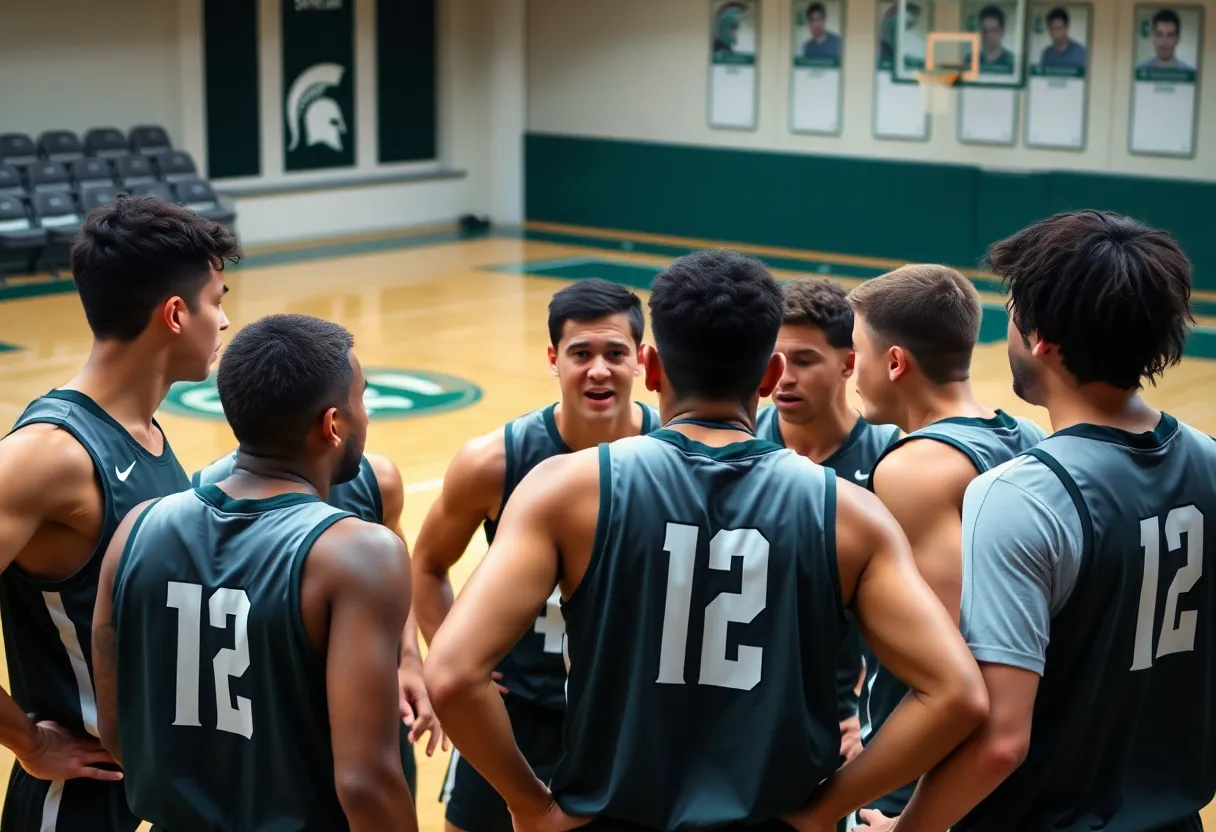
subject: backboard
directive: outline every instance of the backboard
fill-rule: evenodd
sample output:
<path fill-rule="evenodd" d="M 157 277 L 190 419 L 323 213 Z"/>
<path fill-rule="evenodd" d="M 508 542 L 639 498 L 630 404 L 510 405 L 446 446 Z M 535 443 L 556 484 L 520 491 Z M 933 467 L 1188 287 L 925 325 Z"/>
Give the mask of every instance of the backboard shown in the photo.
<path fill-rule="evenodd" d="M 898 0 L 894 17 L 884 22 L 881 48 L 891 48 L 894 56 L 892 77 L 895 82 L 918 83 L 926 74 L 945 73 L 959 75 L 958 85 L 1006 87 L 1022 87 L 1025 82 L 1026 41 L 1028 10 L 1028 0 Z"/>

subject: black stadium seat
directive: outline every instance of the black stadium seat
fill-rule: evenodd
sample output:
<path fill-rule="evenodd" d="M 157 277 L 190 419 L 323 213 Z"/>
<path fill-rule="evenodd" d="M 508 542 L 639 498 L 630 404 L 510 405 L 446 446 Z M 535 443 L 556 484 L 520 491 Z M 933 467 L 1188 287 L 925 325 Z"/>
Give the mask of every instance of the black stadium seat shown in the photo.
<path fill-rule="evenodd" d="M 86 155 L 106 159 L 127 156 L 130 152 L 129 144 L 125 135 L 119 129 L 112 127 L 91 128 L 84 136 L 84 148 Z"/>
<path fill-rule="evenodd" d="M 25 190 L 24 184 L 19 170 L 15 167 L 8 164 L 0 163 L 0 196 L 20 196 L 24 194 Z"/>
<path fill-rule="evenodd" d="M 129 146 L 132 152 L 141 153 L 145 155 L 156 155 L 172 150 L 172 146 L 167 133 L 163 127 L 155 125 L 139 125 L 131 128 L 129 132 Z"/>
<path fill-rule="evenodd" d="M 112 184 L 91 184 L 80 187 L 80 198 L 81 208 L 86 214 L 92 210 L 112 203 L 117 199 L 118 189 Z"/>
<path fill-rule="evenodd" d="M 37 149 L 29 135 L 18 133 L 0 134 L 0 162 L 22 167 L 38 161 L 38 154 Z"/>
<path fill-rule="evenodd" d="M 132 154 L 112 160 L 115 174 L 122 189 L 129 191 L 137 186 L 155 182 L 155 176 L 150 162 L 148 158 L 138 154 Z"/>
<path fill-rule="evenodd" d="M 48 233 L 41 260 L 42 265 L 54 271 L 70 263 L 70 248 L 83 223 L 83 216 L 71 193 L 41 192 L 33 196 L 34 210 L 41 226 Z"/>
<path fill-rule="evenodd" d="M 210 185 L 202 181 L 196 179 L 177 183 L 173 186 L 179 203 L 205 217 L 227 227 L 231 226 L 236 217 L 235 212 L 222 206 Z"/>
<path fill-rule="evenodd" d="M 169 203 L 177 203 L 178 201 L 169 184 L 158 182 L 151 182 L 153 183 L 141 184 L 131 189 L 131 194 L 139 196 L 151 196 Z"/>
<path fill-rule="evenodd" d="M 29 210 L 28 203 L 23 197 L 13 196 L 0 196 L 0 275 L 5 271 L 25 272 L 32 269 L 34 260 L 46 244 L 46 231 L 35 224 Z"/>
<path fill-rule="evenodd" d="M 158 178 L 162 181 L 171 183 L 198 179 L 198 173 L 194 162 L 189 153 L 182 151 L 169 151 L 152 158 L 154 167 L 158 172 Z"/>
<path fill-rule="evenodd" d="M 30 191 L 34 193 L 43 192 L 63 192 L 72 190 L 71 179 L 67 167 L 59 162 L 44 161 L 27 167 L 27 179 Z"/>
<path fill-rule="evenodd" d="M 71 177 L 79 189 L 89 184 L 98 184 L 113 185 L 113 174 L 109 164 L 104 158 L 87 157 L 73 161 L 70 165 Z"/>
<path fill-rule="evenodd" d="M 75 133 L 65 130 L 49 130 L 42 133 L 38 140 L 39 155 L 49 161 L 66 163 L 82 157 L 84 153 L 80 140 Z"/>

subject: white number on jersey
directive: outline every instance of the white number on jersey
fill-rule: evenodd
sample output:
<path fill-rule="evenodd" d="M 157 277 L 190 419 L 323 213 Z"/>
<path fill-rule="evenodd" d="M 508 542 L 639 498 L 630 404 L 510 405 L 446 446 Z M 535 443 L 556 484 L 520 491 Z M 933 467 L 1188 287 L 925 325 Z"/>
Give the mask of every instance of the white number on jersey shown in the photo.
<path fill-rule="evenodd" d="M 234 647 L 222 649 L 212 659 L 218 729 L 250 738 L 253 731 L 251 701 L 245 697 L 236 697 L 234 708 L 229 688 L 229 678 L 240 678 L 249 667 L 249 652 L 247 626 L 250 604 L 247 594 L 241 589 L 220 588 L 213 593 L 208 602 L 210 625 L 218 629 L 227 629 L 229 616 L 233 617 Z M 199 696 L 201 649 L 202 585 L 169 581 L 168 586 L 167 606 L 178 610 L 175 726 L 201 726 L 199 718 Z"/>
<path fill-rule="evenodd" d="M 742 558 L 742 579 L 740 593 L 721 593 L 706 606 L 702 645 L 699 684 L 746 690 L 754 688 L 761 681 L 762 647 L 739 645 L 736 660 L 725 656 L 729 623 L 749 623 L 766 607 L 769 543 L 756 529 L 719 530 L 710 541 L 709 568 L 729 572 L 734 558 Z M 695 526 L 667 523 L 664 549 L 669 555 L 668 578 L 657 684 L 683 684 L 696 550 L 699 531 Z"/>
<path fill-rule="evenodd" d="M 566 631 L 564 617 L 560 606 L 561 600 L 560 591 L 555 589 L 547 600 L 545 610 L 535 621 L 533 631 L 544 636 L 543 652 L 560 654 L 563 650 L 563 644 Z"/>
<path fill-rule="evenodd" d="M 1168 551 L 1181 548 L 1182 536 L 1186 536 L 1186 562 L 1175 574 L 1167 592 L 1161 632 L 1154 657 L 1152 642 L 1157 618 L 1157 597 L 1159 582 L 1160 518 L 1156 516 L 1140 520 L 1141 542 L 1145 557 L 1136 628 L 1132 671 L 1151 668 L 1154 660 L 1170 654 L 1194 651 L 1198 614 L 1196 610 L 1178 611 L 1179 597 L 1191 590 L 1203 574 L 1203 515 L 1193 504 L 1170 510 L 1165 520 L 1165 532 Z"/>

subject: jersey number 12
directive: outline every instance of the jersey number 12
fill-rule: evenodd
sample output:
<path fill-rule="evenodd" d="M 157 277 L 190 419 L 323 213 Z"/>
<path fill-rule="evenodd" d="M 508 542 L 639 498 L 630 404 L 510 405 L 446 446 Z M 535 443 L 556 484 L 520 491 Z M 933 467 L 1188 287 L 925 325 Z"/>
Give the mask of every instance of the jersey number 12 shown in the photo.
<path fill-rule="evenodd" d="M 1178 611 L 1179 597 L 1192 589 L 1203 574 L 1203 515 L 1193 504 L 1172 509 L 1165 518 L 1165 535 L 1169 552 L 1180 548 L 1182 535 L 1186 535 L 1186 562 L 1175 574 L 1167 592 L 1161 632 L 1154 657 L 1153 638 L 1155 628 L 1160 564 L 1160 516 L 1154 516 L 1140 520 L 1141 543 L 1144 553 L 1144 566 L 1135 637 L 1132 671 L 1151 668 L 1155 659 L 1171 654 L 1194 651 L 1198 613 L 1194 610 Z"/>
<path fill-rule="evenodd" d="M 234 647 L 219 650 L 212 660 L 217 718 L 217 729 L 250 738 L 253 731 L 251 701 L 245 697 L 236 697 L 234 707 L 229 688 L 229 678 L 240 678 L 249 667 L 249 651 L 247 627 L 251 601 L 242 589 L 219 588 L 211 596 L 208 602 L 210 625 L 218 629 L 227 629 L 229 616 L 233 617 Z M 199 717 L 199 703 L 201 648 L 202 585 L 189 583 L 168 582 L 167 607 L 178 609 L 175 726 L 202 726 Z"/>
<path fill-rule="evenodd" d="M 721 593 L 706 606 L 701 651 L 699 684 L 746 690 L 754 688 L 761 680 L 763 649 L 757 646 L 738 645 L 736 659 L 726 658 L 728 624 L 750 622 L 766 607 L 769 543 L 757 529 L 731 529 L 718 531 L 709 542 L 709 568 L 730 572 L 734 558 L 742 558 L 742 579 L 739 593 Z M 668 575 L 657 684 L 683 684 L 695 562 L 699 529 L 691 525 L 667 523 L 664 547 L 669 556 Z"/>

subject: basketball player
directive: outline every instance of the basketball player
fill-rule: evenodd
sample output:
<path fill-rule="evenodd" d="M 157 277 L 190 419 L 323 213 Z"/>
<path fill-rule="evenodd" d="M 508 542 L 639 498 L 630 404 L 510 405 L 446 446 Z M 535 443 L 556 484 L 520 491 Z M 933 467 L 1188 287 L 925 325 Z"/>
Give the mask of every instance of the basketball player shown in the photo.
<path fill-rule="evenodd" d="M 124 766 L 132 811 L 161 828 L 184 832 L 220 829 L 416 830 L 417 823 L 400 762 L 397 650 L 410 605 L 409 560 L 401 540 L 380 524 L 368 523 L 325 502 L 330 486 L 357 476 L 366 433 L 365 384 L 348 332 L 336 324 L 303 315 L 271 315 L 242 328 L 224 354 L 216 381 L 223 409 L 240 445 L 236 468 L 229 478 L 139 505 L 124 520 L 104 557 L 93 629 L 101 734 L 106 747 Z"/>
<path fill-rule="evenodd" d="M 961 574 L 961 510 L 965 489 L 977 475 L 1004 462 L 1044 438 L 1044 432 L 1035 424 L 979 404 L 970 385 L 970 365 L 983 313 L 978 294 L 970 282 L 955 270 L 939 265 L 911 265 L 863 283 L 848 295 L 855 314 L 854 332 L 857 386 L 863 405 L 863 416 L 873 422 L 895 424 L 906 434 L 882 453 L 872 470 L 868 485 L 900 524 L 911 545 L 917 568 L 957 622 Z M 863 744 L 869 741 L 904 698 L 908 687 L 881 665 L 881 657 L 867 655 L 861 707 Z M 878 801 L 871 808 L 888 817 L 901 813 L 915 786 L 911 783 Z M 862 817 L 881 821 L 879 815 L 863 811 Z"/>
<path fill-rule="evenodd" d="M 206 379 L 228 322 L 220 304 L 227 289 L 220 275 L 224 262 L 239 257 L 237 241 L 221 226 L 187 210 L 149 197 L 125 197 L 89 213 L 72 250 L 73 276 L 94 342 L 84 367 L 66 383 L 31 402 L 0 446 L 0 603 L 12 696 L 0 690 L 0 741 L 15 754 L 0 826 L 5 830 L 132 832 L 141 822 L 128 809 L 120 773 L 99 743 L 89 635 L 101 558 L 125 512 L 143 500 L 186 489 L 190 482 L 153 415 L 173 382 Z"/>
<path fill-rule="evenodd" d="M 872 466 L 886 447 L 898 437 L 898 429 L 889 425 L 872 425 L 847 404 L 846 385 L 854 370 L 854 355 L 852 345 L 853 313 L 842 287 L 822 278 L 803 278 L 783 284 L 783 319 L 775 350 L 785 356 L 785 370 L 772 395 L 773 406 L 757 411 L 756 436 L 792 449 L 815 462 L 834 469 L 840 476 L 865 484 Z M 862 668 L 862 645 L 852 614 L 846 613 L 847 627 L 838 659 L 838 714 L 841 721 L 842 744 L 841 755 L 846 761 L 861 751 L 857 688 Z"/>
<path fill-rule="evenodd" d="M 358 472 L 352 480 L 331 486 L 326 502 L 367 522 L 384 525 L 400 538 L 408 551 L 408 546 L 399 523 L 404 501 L 403 483 L 398 467 L 386 457 L 376 454 L 364 454 L 360 459 Z M 413 745 L 426 732 L 430 731 L 430 739 L 426 747 L 426 756 L 431 756 L 440 744 L 447 747 L 427 696 L 422 678 L 422 664 L 413 612 L 411 611 L 403 636 L 399 670 L 402 722 L 400 726 L 402 766 L 412 796 L 416 795 L 417 771 Z M 232 475 L 236 468 L 239 451 L 234 451 L 193 474 L 191 481 L 192 487 L 218 482 Z"/>
<path fill-rule="evenodd" d="M 453 603 L 448 571 L 462 556 L 478 526 L 484 526 L 487 540 L 493 542 L 500 512 L 526 474 L 544 460 L 624 437 L 647 433 L 659 427 L 658 411 L 632 399 L 645 323 L 639 297 L 619 285 L 593 278 L 570 285 L 552 296 L 548 316 L 550 368 L 562 387 L 560 401 L 509 422 L 505 427 L 466 443 L 449 466 L 441 493 L 423 523 L 414 551 L 415 604 L 421 633 L 430 642 Z M 496 674 L 505 690 L 508 713 L 518 743 L 529 763 L 547 779 L 561 755 L 566 673 L 562 650 L 565 627 L 556 591 L 530 627 L 503 657 Z M 443 794 L 447 801 L 446 817 L 448 832 L 512 832 L 512 820 L 501 797 L 459 753 L 453 753 Z"/>
<path fill-rule="evenodd" d="M 845 813 L 924 771 L 958 744 L 987 708 L 977 672 L 954 623 L 918 576 L 903 536 L 878 499 L 798 454 L 752 436 L 758 396 L 771 394 L 785 363 L 773 350 L 782 318 L 781 291 L 761 263 L 726 250 L 681 257 L 655 279 L 649 304 L 657 349 L 643 348 L 647 387 L 659 393 L 665 429 L 544 461 L 520 484 L 506 507 L 497 536 L 433 642 L 424 670 L 433 703 L 455 745 L 505 798 L 518 830 L 564 830 L 595 816 L 601 828 L 638 829 L 778 828 L 782 816 L 803 832 L 830 829 Z M 565 747 L 549 790 L 514 744 L 503 702 L 490 683 L 491 671 L 545 604 L 556 585 L 564 600 L 570 663 Z M 852 604 L 869 643 L 916 691 L 871 746 L 839 770 L 835 667 L 845 608 Z"/>
<path fill-rule="evenodd" d="M 926 776 L 903 818 L 909 829 L 1002 830 L 1202 830 L 1198 812 L 1216 795 L 1216 647 L 1212 617 L 1216 610 L 1216 545 L 1203 525 L 1216 517 L 1216 442 L 1146 403 L 1138 391 L 1182 358 L 1190 314 L 1191 266 L 1170 235 L 1115 214 L 1085 211 L 1052 216 L 993 246 L 988 259 L 1010 288 L 1009 357 L 1017 396 L 1047 409 L 1055 433 L 1029 452 L 979 478 L 968 488 L 964 506 L 964 584 L 961 627 L 986 679 L 993 710 L 983 727 L 938 770 Z"/>

